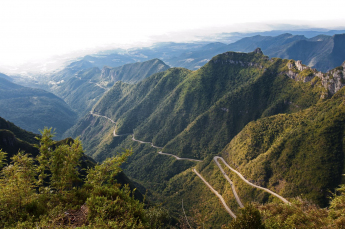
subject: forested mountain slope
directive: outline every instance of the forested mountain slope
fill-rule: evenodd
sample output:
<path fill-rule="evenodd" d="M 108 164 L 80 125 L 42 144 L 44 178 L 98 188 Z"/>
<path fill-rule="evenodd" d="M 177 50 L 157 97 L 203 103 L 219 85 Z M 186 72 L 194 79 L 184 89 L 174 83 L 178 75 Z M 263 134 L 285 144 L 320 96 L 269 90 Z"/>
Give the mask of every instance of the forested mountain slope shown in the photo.
<path fill-rule="evenodd" d="M 132 133 L 134 128 L 135 137 L 144 141 L 152 141 L 154 145 L 165 147 L 164 149 L 177 155 L 201 159 L 210 153 L 218 152 L 249 122 L 261 117 L 279 113 L 296 111 L 307 107 L 317 102 L 326 89 L 321 86 L 321 80 L 315 85 L 292 81 L 284 73 L 288 74 L 288 60 L 274 59 L 270 60 L 260 53 L 253 52 L 248 54 L 229 52 L 215 57 L 204 67 L 194 72 L 178 68 L 169 70 L 164 73 L 156 74 L 137 84 L 133 85 L 118 83 L 97 103 L 93 109 L 94 113 L 105 115 L 117 121 L 116 133 L 121 134 Z M 82 132 L 72 134 L 77 135 Z"/>
<path fill-rule="evenodd" d="M 0 77 L 0 116 L 14 123 L 24 129 L 37 133 L 39 129 L 42 129 L 46 126 L 51 126 L 56 129 L 58 137 L 75 123 L 77 116 L 63 100 L 53 94 L 40 89 L 25 87 L 15 84 Z"/>
<path fill-rule="evenodd" d="M 316 200 L 324 206 L 329 201 L 325 198 L 329 195 L 329 189 L 334 190 L 341 182 L 344 171 L 345 135 L 345 87 L 338 92 L 332 98 L 321 102 L 309 108 L 299 112 L 291 114 L 281 114 L 260 119 L 247 125 L 230 143 L 222 152 L 224 158 L 231 163 L 246 176 L 252 180 L 256 181 L 259 185 L 267 187 L 280 193 L 284 196 L 294 196 L 301 195 L 305 198 Z"/>
<path fill-rule="evenodd" d="M 336 139 L 335 149 L 342 148 L 343 126 L 334 123 L 342 122 L 341 104 L 343 100 L 342 91 L 344 84 L 344 64 L 326 74 L 317 71 L 303 65 L 298 61 L 275 58 L 270 59 L 258 49 L 248 54 L 231 52 L 218 55 L 197 71 L 175 68 L 154 75 L 134 85 L 119 82 L 94 106 L 93 113 L 104 115 L 116 121 L 116 125 L 102 117 L 87 115 L 69 131 L 72 136 L 80 135 L 88 154 L 101 161 L 125 148 L 131 148 L 135 151 L 124 168 L 126 173 L 134 180 L 150 190 L 149 197 L 158 201 L 169 200 L 166 204 L 173 211 L 178 212 L 181 199 L 185 199 L 186 209 L 210 207 L 217 214 L 209 217 L 217 224 L 228 220 L 217 200 L 204 184 L 197 178 L 190 168 L 196 165 L 196 169 L 224 196 L 229 205 L 237 211 L 238 207 L 225 180 L 211 158 L 221 152 L 228 163 L 234 165 L 230 156 L 233 150 L 238 150 L 235 163 L 239 170 L 253 182 L 272 189 L 288 198 L 308 193 L 307 197 L 324 205 L 327 201 L 325 190 L 335 188 L 340 182 L 339 175 L 342 171 L 341 156 L 344 152 L 332 153 L 334 148 L 319 146 L 318 157 L 324 159 L 316 161 L 315 166 L 307 166 L 314 160 L 311 154 L 304 151 L 312 151 L 307 142 L 302 144 L 303 140 L 286 140 L 289 144 L 282 145 L 286 151 L 280 160 L 277 150 L 277 158 L 270 158 L 278 163 L 288 162 L 277 167 L 267 159 L 270 151 L 266 147 L 280 145 L 275 139 L 279 140 L 285 130 L 280 124 L 270 124 L 268 120 L 290 117 L 286 124 L 293 133 L 286 137 L 305 135 L 309 142 L 313 142 L 306 133 L 313 133 L 317 137 L 314 143 L 331 142 Z M 263 202 L 274 201 L 269 195 L 255 190 L 241 181 L 233 175 L 229 174 L 236 185 L 241 199 L 246 203 L 253 201 Z M 132 140 L 132 136 L 127 136 L 134 131 L 135 138 L 163 148 L 159 150 L 186 158 L 202 159 L 202 162 L 178 161 L 172 157 L 157 154 L 158 150 L 147 144 L 141 144 Z M 260 138 L 248 131 L 253 121 L 266 123 L 258 128 L 256 134 L 269 135 L 260 139 L 251 147 L 246 147 L 251 138 Z M 315 177 L 306 182 L 297 171 L 302 165 Z M 296 135 L 301 122 L 308 123 L 307 128 L 320 130 L 320 134 L 304 130 L 302 135 Z M 324 112 L 329 112 L 328 124 L 318 121 Z M 285 155 L 300 155 L 299 162 L 294 168 L 294 156 L 285 160 Z M 234 149 L 230 148 L 239 136 L 244 136 L 240 143 Z M 329 166 L 317 171 L 324 161 L 329 161 Z M 285 172 L 281 175 L 276 174 L 283 165 Z M 325 134 L 325 141 L 316 141 Z M 212 212 L 209 208 L 204 210 L 206 215 Z M 278 130 L 270 132 L 270 125 Z M 117 135 L 124 135 L 114 137 L 114 126 Z M 316 127 L 325 126 L 325 131 Z M 338 137 L 333 138 L 333 131 Z M 258 157 L 262 161 L 254 161 Z M 292 184 L 299 184 L 298 188 Z M 255 148 L 255 153 L 250 152 Z"/>
<path fill-rule="evenodd" d="M 63 82 L 53 84 L 51 90 L 56 94 L 62 98 L 81 116 L 90 111 L 93 105 L 101 98 L 104 93 L 112 87 L 114 83 L 120 80 L 124 82 L 133 83 L 137 82 L 155 73 L 167 70 L 169 67 L 160 60 L 155 59 L 144 62 L 139 62 L 118 67 L 112 68 L 105 66 L 101 71 L 98 67 L 89 68 L 77 71 L 74 75 L 71 75 L 62 79 L 60 78 L 57 80 L 63 80 Z"/>

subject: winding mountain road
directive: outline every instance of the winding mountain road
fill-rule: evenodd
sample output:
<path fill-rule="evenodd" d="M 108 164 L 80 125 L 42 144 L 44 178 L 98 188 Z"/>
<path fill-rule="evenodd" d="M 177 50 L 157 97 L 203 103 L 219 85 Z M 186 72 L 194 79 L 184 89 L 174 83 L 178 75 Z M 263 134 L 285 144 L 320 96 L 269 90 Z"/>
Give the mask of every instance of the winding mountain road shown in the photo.
<path fill-rule="evenodd" d="M 161 147 L 160 147 L 153 145 L 154 144 L 150 142 L 146 142 L 138 140 L 134 138 L 134 134 L 127 134 L 117 135 L 115 131 L 116 129 L 116 127 L 115 126 L 113 133 L 113 135 L 114 137 L 126 135 L 132 135 L 132 140 L 138 142 L 142 144 L 151 144 L 151 147 L 159 149 L 163 148 Z M 184 160 L 200 162 L 203 160 L 194 159 L 190 158 L 181 158 L 175 155 L 167 153 L 163 153 L 162 151 L 159 151 L 158 154 L 170 156 L 174 157 L 178 160 Z M 111 121 L 114 125 L 115 124 L 117 123 L 113 120 L 107 117 L 102 115 L 96 114 L 91 111 L 90 114 L 98 117 L 102 117 L 107 119 Z"/>
<path fill-rule="evenodd" d="M 102 115 L 96 114 L 91 111 L 90 114 L 94 116 L 101 117 L 105 118 L 109 120 L 114 124 L 115 124 L 117 123 L 113 120 L 107 117 Z M 116 131 L 116 126 L 114 127 L 113 136 L 115 137 L 128 135 L 132 135 L 130 134 L 125 134 L 117 135 L 115 131 Z"/>
<path fill-rule="evenodd" d="M 242 209 L 244 206 L 241 201 L 237 194 L 236 189 L 235 191 L 235 187 L 233 183 L 229 177 L 227 175 L 217 160 L 218 158 L 219 157 L 214 157 L 213 159 L 221 171 L 223 175 L 230 184 L 230 185 L 232 189 L 232 191 L 237 202 Z"/>
<path fill-rule="evenodd" d="M 115 124 L 116 122 L 109 118 L 105 116 L 93 113 L 93 111 L 90 111 L 90 114 L 94 116 L 101 117 L 105 118 L 109 120 L 113 123 Z"/>
<path fill-rule="evenodd" d="M 172 156 L 176 158 L 178 160 L 183 160 L 194 161 L 201 162 L 202 160 L 187 158 L 181 158 L 177 156 L 172 154 L 164 153 L 161 151 L 159 152 L 158 153 L 158 154 Z"/>
<path fill-rule="evenodd" d="M 220 200 L 222 203 L 224 207 L 231 217 L 236 218 L 236 216 L 230 209 L 223 198 L 209 183 L 194 169 L 193 170 L 193 171 L 209 188 Z"/>
<path fill-rule="evenodd" d="M 223 158 L 215 155 L 214 160 L 217 164 L 220 169 L 221 167 L 217 161 L 217 159 L 223 160 L 222 161 L 230 170 L 234 172 L 246 183 L 251 186 L 265 191 L 275 196 L 281 200 L 285 203 L 289 204 L 290 205 L 291 203 L 281 196 L 274 192 L 266 188 L 264 188 L 260 186 L 254 184 L 250 182 L 246 179 L 244 178 L 242 174 L 237 171 L 227 164 Z M 224 171 L 221 168 L 222 172 Z"/>
<path fill-rule="evenodd" d="M 235 198 L 240 207 L 243 208 L 244 206 L 239 198 L 234 185 L 230 178 L 227 175 L 217 160 L 220 159 L 230 170 L 234 172 L 246 183 L 251 186 L 265 191 L 275 196 L 284 202 L 284 203 L 291 204 L 291 203 L 281 196 L 268 189 L 254 184 L 245 179 L 242 174 L 241 174 L 237 171 L 227 164 L 223 158 L 216 155 L 213 159 L 225 178 L 230 184 L 231 188 Z M 225 209 L 229 214 L 231 217 L 236 218 L 236 216 L 230 209 L 223 198 L 195 169 L 193 169 L 193 171 L 211 190 L 220 200 L 222 203 Z M 132 135 L 132 140 L 138 142 L 142 144 L 151 144 L 151 147 L 159 149 L 163 148 L 161 147 L 155 146 L 152 144 L 154 143 L 141 141 L 134 138 L 134 134 L 127 134 L 117 135 L 115 132 L 116 128 L 115 126 L 113 133 L 114 137 L 126 135 Z M 177 159 L 178 160 L 186 160 L 190 161 L 201 162 L 202 160 L 187 158 L 181 158 L 177 156 L 172 154 L 164 153 L 161 150 L 157 153 L 163 155 L 171 156 Z M 96 114 L 91 111 L 90 114 L 98 117 L 102 117 L 107 119 L 110 120 L 113 124 L 117 123 L 113 120 L 107 117 L 102 115 Z"/>

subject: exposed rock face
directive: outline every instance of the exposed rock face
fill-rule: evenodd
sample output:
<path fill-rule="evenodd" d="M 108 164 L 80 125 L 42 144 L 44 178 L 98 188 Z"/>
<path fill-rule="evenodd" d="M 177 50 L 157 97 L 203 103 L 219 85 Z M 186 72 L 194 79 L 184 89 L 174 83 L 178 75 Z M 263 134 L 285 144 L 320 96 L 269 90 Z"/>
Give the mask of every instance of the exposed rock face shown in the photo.
<path fill-rule="evenodd" d="M 253 52 L 257 54 L 263 54 L 262 50 L 260 48 L 256 48 Z"/>
<path fill-rule="evenodd" d="M 295 64 L 296 68 L 300 71 L 302 71 L 306 69 L 310 69 L 310 67 L 304 66 L 302 65 L 302 61 L 298 60 L 295 62 Z"/>
<path fill-rule="evenodd" d="M 299 61 L 290 61 L 287 65 L 287 66 L 289 70 L 286 74 L 288 76 L 292 79 L 299 81 L 307 82 L 311 81 L 314 77 L 317 77 L 321 79 L 321 83 L 324 88 L 328 91 L 328 94 L 332 95 L 336 93 L 338 91 L 344 86 L 345 86 L 345 62 L 339 67 L 336 68 L 326 73 L 319 72 L 314 69 L 311 69 L 310 67 L 302 65 L 302 63 L 299 59 Z"/>

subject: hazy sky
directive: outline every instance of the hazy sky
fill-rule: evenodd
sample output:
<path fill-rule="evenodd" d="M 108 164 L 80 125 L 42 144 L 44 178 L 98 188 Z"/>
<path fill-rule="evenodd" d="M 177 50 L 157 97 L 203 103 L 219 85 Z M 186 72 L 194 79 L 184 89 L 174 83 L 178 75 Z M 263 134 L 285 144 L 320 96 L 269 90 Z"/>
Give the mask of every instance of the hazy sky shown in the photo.
<path fill-rule="evenodd" d="M 122 45 L 139 45 L 161 40 L 185 41 L 193 39 L 193 37 L 223 32 L 269 30 L 272 24 L 290 24 L 304 26 L 334 28 L 345 25 L 345 14 L 337 9 L 345 9 L 345 1 L 335 0 L 322 1 L 318 0 L 311 1 L 295 0 L 284 1 L 262 0 L 207 0 L 176 0 L 172 1 L 156 0 L 22 0 L 0 0 L 0 66 L 14 66 L 29 61 L 40 61 L 48 57 L 70 53 L 79 54 Z"/>

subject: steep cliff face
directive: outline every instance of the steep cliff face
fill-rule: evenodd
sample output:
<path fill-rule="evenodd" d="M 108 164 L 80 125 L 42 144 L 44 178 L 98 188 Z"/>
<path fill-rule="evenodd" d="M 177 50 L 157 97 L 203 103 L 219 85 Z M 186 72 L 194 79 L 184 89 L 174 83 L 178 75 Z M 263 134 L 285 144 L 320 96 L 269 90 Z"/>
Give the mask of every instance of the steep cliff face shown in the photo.
<path fill-rule="evenodd" d="M 329 94 L 333 95 L 334 94 L 340 90 L 344 85 L 345 87 L 345 62 L 343 62 L 343 63 L 341 66 L 334 69 L 325 74 L 318 74 L 318 77 L 320 77 L 322 81 L 322 85 L 328 90 Z"/>
<path fill-rule="evenodd" d="M 292 60 L 287 64 L 288 70 L 285 74 L 296 81 L 301 81 L 306 82 L 313 81 L 315 84 L 319 80 L 321 81 L 321 85 L 325 88 L 326 93 L 322 95 L 323 98 L 334 95 L 337 92 L 345 85 L 345 62 L 340 66 L 325 73 L 319 72 L 316 70 L 302 64 L 301 60 L 295 61 Z"/>

